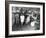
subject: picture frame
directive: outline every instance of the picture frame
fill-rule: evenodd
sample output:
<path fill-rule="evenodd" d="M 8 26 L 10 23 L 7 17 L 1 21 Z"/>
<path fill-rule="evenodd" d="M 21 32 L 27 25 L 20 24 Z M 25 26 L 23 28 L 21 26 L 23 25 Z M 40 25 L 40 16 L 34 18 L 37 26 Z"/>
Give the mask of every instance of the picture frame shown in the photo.
<path fill-rule="evenodd" d="M 41 2 L 22 2 L 22 1 L 21 2 L 20 1 L 5 1 L 5 35 L 6 37 L 38 36 L 38 35 L 45 35 L 45 3 L 41 3 Z M 28 23 L 29 20 L 32 20 Z M 24 21 L 20 21 L 24 19 Z M 35 18 L 38 18 L 37 20 Z M 30 19 L 27 19 L 30 18 Z M 27 11 L 25 12 L 25 11 Z M 36 15 L 34 16 L 34 15 Z M 27 17 L 29 17 L 27 18 Z M 34 25 L 34 24 L 36 24 Z M 31 17 L 32 17 L 32 18 Z M 22 18 L 23 18 L 23 19 Z M 18 19 L 18 20 L 17 20 Z M 16 20 L 16 21 L 15 20 Z M 26 20 L 26 21 L 25 21 Z M 38 24 L 38 25 L 37 25 Z M 37 25 L 37 26 L 36 26 Z"/>

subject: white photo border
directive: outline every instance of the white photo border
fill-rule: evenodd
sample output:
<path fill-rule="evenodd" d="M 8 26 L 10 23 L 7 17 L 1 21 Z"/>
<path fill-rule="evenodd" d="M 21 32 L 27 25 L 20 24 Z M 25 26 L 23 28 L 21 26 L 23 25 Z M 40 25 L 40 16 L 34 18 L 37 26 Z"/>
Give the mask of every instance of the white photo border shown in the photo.
<path fill-rule="evenodd" d="M 16 35 L 27 34 L 32 34 L 43 33 L 43 6 L 41 5 L 31 5 L 19 4 L 9 4 L 9 35 Z M 12 18 L 11 20 L 12 16 L 12 9 L 11 11 L 12 6 L 23 7 L 33 7 L 37 8 L 35 7 L 40 8 L 40 30 L 36 30 L 28 31 L 24 32 L 26 31 L 12 31 Z"/>

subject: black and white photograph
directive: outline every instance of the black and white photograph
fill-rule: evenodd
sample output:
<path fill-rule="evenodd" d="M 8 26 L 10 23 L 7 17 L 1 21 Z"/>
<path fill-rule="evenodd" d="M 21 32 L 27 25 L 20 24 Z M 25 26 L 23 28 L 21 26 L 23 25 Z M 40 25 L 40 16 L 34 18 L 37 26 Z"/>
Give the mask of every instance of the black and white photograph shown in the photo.
<path fill-rule="evenodd" d="M 43 21 L 44 23 L 43 14 L 44 11 L 43 6 L 44 8 L 43 3 L 38 3 L 40 4 L 34 3 L 36 4 L 32 3 L 29 4 L 29 1 L 28 3 L 24 2 L 26 3 L 9 3 L 8 6 L 8 20 L 9 18 L 8 23 L 8 35 L 25 35 L 23 34 L 27 35 L 31 34 L 29 35 L 33 34 L 31 35 L 35 34 L 33 35 L 37 34 L 36 35 L 38 34 L 39 36 L 41 33 L 41 35 L 45 33 L 43 33 L 44 29 L 44 28 L 43 24 L 44 25 Z"/>
<path fill-rule="evenodd" d="M 40 8 L 36 8 L 28 7 L 14 7 L 13 5 L 12 10 L 12 31 L 27 31 L 36 30 L 40 30 Z"/>

